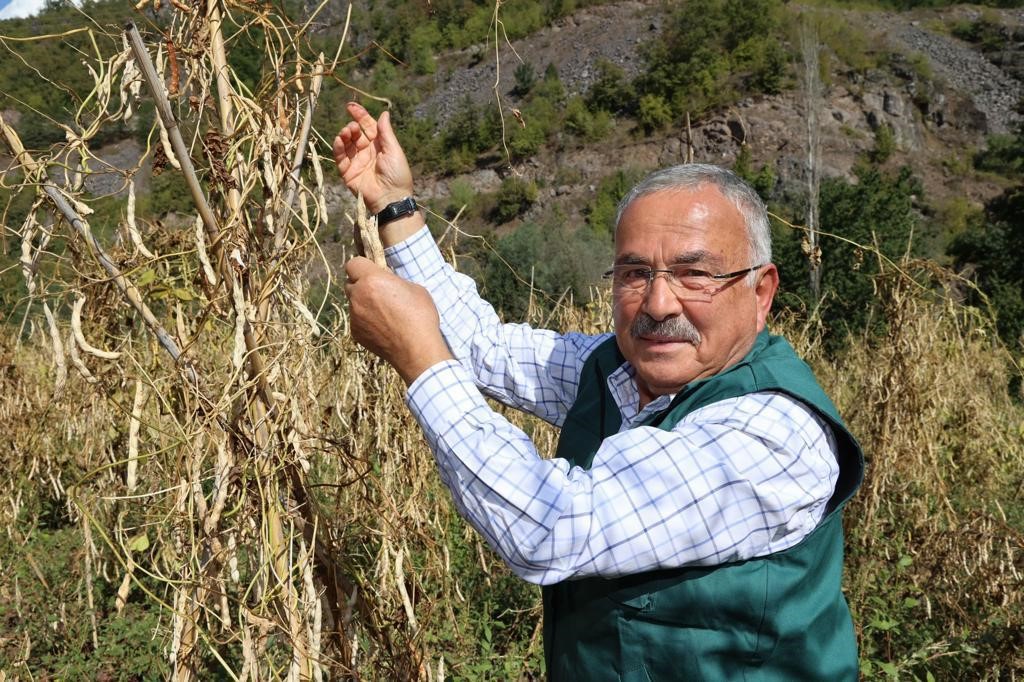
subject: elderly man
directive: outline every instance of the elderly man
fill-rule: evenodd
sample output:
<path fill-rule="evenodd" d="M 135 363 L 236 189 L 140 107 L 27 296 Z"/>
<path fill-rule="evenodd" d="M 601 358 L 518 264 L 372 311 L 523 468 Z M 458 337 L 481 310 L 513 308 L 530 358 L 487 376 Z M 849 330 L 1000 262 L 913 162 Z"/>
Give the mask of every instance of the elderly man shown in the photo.
<path fill-rule="evenodd" d="M 352 119 L 335 138 L 334 157 L 344 183 L 376 213 L 392 274 L 359 257 L 346 264 L 353 337 L 391 364 L 408 385 L 408 403 L 435 455 L 441 476 L 462 513 L 519 576 L 543 586 L 545 657 L 551 680 L 856 679 L 857 659 L 853 624 L 841 591 L 842 537 L 840 510 L 859 484 L 864 466 L 860 449 L 808 368 L 785 341 L 764 330 L 778 281 L 765 208 L 755 192 L 729 171 L 698 164 L 657 171 L 622 200 L 615 236 L 615 262 L 608 274 L 613 287 L 614 335 L 562 334 L 501 322 L 470 281 L 445 263 L 414 204 L 411 172 L 385 112 L 377 121 L 356 103 L 348 106 Z M 542 459 L 528 437 L 489 408 L 480 392 L 562 427 L 555 459 Z"/>

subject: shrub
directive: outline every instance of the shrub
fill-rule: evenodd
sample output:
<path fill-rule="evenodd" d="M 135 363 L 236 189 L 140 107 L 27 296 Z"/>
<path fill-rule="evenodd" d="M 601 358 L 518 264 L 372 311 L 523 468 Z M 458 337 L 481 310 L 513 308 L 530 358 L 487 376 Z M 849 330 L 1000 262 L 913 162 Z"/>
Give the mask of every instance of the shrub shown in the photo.
<path fill-rule="evenodd" d="M 592 113 L 588 108 L 583 98 L 579 96 L 575 96 L 568 101 L 565 110 L 565 129 L 575 136 L 587 141 L 596 141 L 601 139 L 609 133 L 614 125 L 611 114 L 607 111 L 600 109 Z"/>
<path fill-rule="evenodd" d="M 960 21 L 953 24 L 950 31 L 954 36 L 968 42 L 976 44 L 984 51 L 988 52 L 1001 50 L 1005 47 L 1008 37 L 1004 28 L 993 18 L 985 16 L 973 21 Z"/>
<path fill-rule="evenodd" d="M 749 145 L 743 144 L 732 169 L 753 187 L 764 200 L 768 199 L 776 185 L 776 177 L 774 171 L 770 165 L 763 165 L 760 169 L 754 170 L 753 160 Z"/>
<path fill-rule="evenodd" d="M 885 57 L 878 49 L 876 44 L 863 27 L 841 15 L 834 14 L 819 24 L 819 38 L 822 43 L 828 46 L 839 62 L 855 72 L 864 73 L 879 66 Z"/>
<path fill-rule="evenodd" d="M 498 223 L 504 223 L 522 214 L 536 201 L 538 194 L 538 189 L 535 183 L 513 176 L 504 179 L 497 193 L 497 201 L 493 217 Z"/>
<path fill-rule="evenodd" d="M 480 110 L 472 101 L 467 94 L 462 99 L 458 108 L 441 133 L 441 144 L 447 170 L 455 171 L 466 170 L 473 165 L 476 155 L 488 147 L 490 143 L 484 132 L 485 126 Z"/>
<path fill-rule="evenodd" d="M 996 173 L 1008 177 L 1017 177 L 1024 171 L 1024 134 L 1019 133 L 1015 135 L 999 134 L 988 136 L 986 148 L 974 155 L 973 162 L 974 167 L 979 170 Z M 1024 132 L 1024 126 L 1021 131 Z"/>
<path fill-rule="evenodd" d="M 672 109 L 661 95 L 647 94 L 640 98 L 637 117 L 639 123 L 646 133 L 650 133 L 670 125 L 673 119 Z"/>
<path fill-rule="evenodd" d="M 644 175 L 641 171 L 634 169 L 627 169 L 617 171 L 605 177 L 600 181 L 594 198 L 585 210 L 588 225 L 591 232 L 600 238 L 610 243 L 615 230 L 615 221 L 618 203 L 622 198 Z"/>
<path fill-rule="evenodd" d="M 408 54 L 409 62 L 416 74 L 433 74 L 436 70 L 436 63 L 434 54 L 441 42 L 441 34 L 434 22 L 426 22 L 417 26 L 409 36 Z"/>
<path fill-rule="evenodd" d="M 518 65 L 514 73 L 515 85 L 511 93 L 518 97 L 524 97 L 529 94 L 537 81 L 537 77 L 533 65 L 527 62 L 523 62 Z"/>
<path fill-rule="evenodd" d="M 879 257 L 896 261 L 906 252 L 910 235 L 918 222 L 911 198 L 922 193 L 920 184 L 906 167 L 892 173 L 885 173 L 876 166 L 862 165 L 856 168 L 857 185 L 833 178 L 822 180 L 820 193 L 821 261 L 823 307 L 820 314 L 827 346 L 834 350 L 846 344 L 850 333 L 858 334 L 870 328 L 878 332 L 879 317 L 875 308 L 878 303 L 873 294 L 873 277 L 879 270 Z M 779 266 L 784 294 L 777 299 L 777 307 L 784 309 L 813 308 L 816 304 L 809 291 L 807 259 L 802 250 L 803 233 L 776 226 L 773 243 L 774 259 Z M 881 256 L 871 252 L 877 248 Z"/>
<path fill-rule="evenodd" d="M 882 164 L 890 158 L 897 148 L 895 139 L 892 128 L 887 123 L 881 123 L 875 131 L 875 144 L 873 149 L 869 152 L 868 157 L 870 161 L 876 164 Z"/>
<path fill-rule="evenodd" d="M 601 110 L 613 113 L 631 113 L 635 111 L 636 92 L 634 86 L 628 81 L 622 68 L 610 61 L 603 59 L 596 63 L 597 77 L 588 90 L 586 96 L 586 105 L 593 110 Z"/>
<path fill-rule="evenodd" d="M 503 311 L 508 319 L 525 319 L 532 300 L 535 309 L 550 310 L 552 304 L 567 290 L 576 298 L 585 300 L 588 287 L 599 279 L 599 274 L 611 260 L 611 244 L 595 237 L 589 230 L 568 231 L 557 221 L 552 224 L 541 226 L 531 223 L 500 239 L 495 245 L 495 252 L 487 255 L 483 275 L 483 293 L 496 309 Z"/>
<path fill-rule="evenodd" d="M 169 213 L 187 213 L 195 209 L 186 181 L 180 171 L 168 167 L 161 173 L 152 177 L 149 195 L 140 197 L 139 208 L 141 213 L 147 213 L 157 217 L 161 217 Z"/>
<path fill-rule="evenodd" d="M 476 192 L 467 181 L 460 179 L 455 179 L 449 185 L 449 197 L 445 211 L 446 218 L 453 218 L 461 209 L 465 212 L 471 212 L 475 203 L 476 197 Z"/>
<path fill-rule="evenodd" d="M 1007 343 L 1024 350 L 1024 186 L 1017 186 L 1006 191 L 987 204 L 984 219 L 980 224 L 956 237 L 948 250 L 957 269 L 972 265 L 979 286 L 990 298 L 997 315 L 997 330 Z M 979 294 L 971 292 L 970 301 L 980 305 L 984 304 Z"/>
<path fill-rule="evenodd" d="M 647 70 L 636 84 L 641 95 L 657 95 L 672 107 L 672 115 L 679 115 L 686 111 L 699 112 L 734 101 L 740 91 L 777 92 L 782 88 L 787 70 L 787 55 L 780 45 L 780 0 L 757 0 L 750 2 L 735 0 L 697 0 L 680 4 L 668 20 L 661 34 L 643 49 Z M 646 130 L 652 130 L 649 122 L 644 125 Z"/>

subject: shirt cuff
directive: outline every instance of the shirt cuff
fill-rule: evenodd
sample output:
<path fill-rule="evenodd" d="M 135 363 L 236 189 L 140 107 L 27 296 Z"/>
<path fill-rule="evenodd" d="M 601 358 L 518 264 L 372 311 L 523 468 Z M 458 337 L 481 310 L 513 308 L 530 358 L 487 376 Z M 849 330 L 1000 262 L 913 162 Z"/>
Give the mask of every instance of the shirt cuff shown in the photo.
<path fill-rule="evenodd" d="M 430 367 L 412 382 L 407 391 L 407 405 L 422 429 L 429 444 L 433 447 L 453 425 L 467 414 L 479 408 L 488 409 L 487 403 L 475 385 L 469 372 L 456 360 L 445 360 Z"/>
<path fill-rule="evenodd" d="M 399 276 L 409 281 L 418 282 L 424 282 L 441 275 L 446 263 L 428 227 L 425 226 L 406 239 L 385 249 L 385 255 L 388 266 Z"/>

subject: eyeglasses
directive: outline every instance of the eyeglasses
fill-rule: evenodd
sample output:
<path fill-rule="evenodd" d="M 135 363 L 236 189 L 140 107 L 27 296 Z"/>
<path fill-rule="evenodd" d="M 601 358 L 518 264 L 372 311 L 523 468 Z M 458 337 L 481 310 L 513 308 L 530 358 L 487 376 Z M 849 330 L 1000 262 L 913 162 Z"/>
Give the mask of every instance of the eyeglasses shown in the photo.
<path fill-rule="evenodd" d="M 738 278 L 764 266 L 763 264 L 750 267 L 730 273 L 714 274 L 682 264 L 663 269 L 657 269 L 638 264 L 621 264 L 614 266 L 602 275 L 606 279 L 611 279 L 614 288 L 620 293 L 643 295 L 651 285 L 656 276 L 663 273 L 667 282 L 680 299 L 708 302 L 730 283 Z"/>

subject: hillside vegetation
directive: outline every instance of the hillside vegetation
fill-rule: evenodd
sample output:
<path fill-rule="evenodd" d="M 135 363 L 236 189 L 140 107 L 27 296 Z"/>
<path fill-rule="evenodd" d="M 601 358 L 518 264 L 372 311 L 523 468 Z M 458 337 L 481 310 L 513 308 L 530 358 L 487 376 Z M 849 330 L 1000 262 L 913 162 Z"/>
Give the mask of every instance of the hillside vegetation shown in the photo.
<path fill-rule="evenodd" d="M 0 671 L 24 679 L 543 679 L 539 592 L 512 575 L 457 515 L 403 401 L 401 380 L 351 341 L 334 273 L 351 246 L 348 214 L 357 215 L 326 160 L 345 100 L 358 98 L 377 110 L 390 106 L 423 180 L 428 220 L 446 253 L 510 319 L 595 333 L 610 328 L 609 295 L 597 276 L 610 260 L 615 202 L 639 177 L 668 158 L 727 161 L 765 196 L 772 208 L 775 257 L 784 278 L 772 323 L 807 358 L 864 446 L 869 465 L 864 487 L 847 509 L 846 593 L 855 616 L 864 679 L 1011 679 L 1024 672 L 1024 371 L 1024 125 L 1008 113 L 1003 133 L 972 126 L 978 116 L 920 54 L 895 53 L 873 41 L 858 13 L 916 11 L 931 30 L 990 61 L 1024 36 L 1015 1 L 968 8 L 945 2 L 889 2 L 850 11 L 845 3 L 717 0 L 672 3 L 369 1 L 342 7 L 211 5 L 205 15 L 183 3 L 51 5 L 36 18 L 0 22 L 3 161 L 0 293 L 0 421 L 3 486 L 0 525 Z M 633 58 L 596 60 L 585 77 L 553 60 L 504 62 L 501 107 L 487 93 L 426 105 L 509 45 L 523 47 L 619 11 L 644 18 Z M 778 126 L 800 124 L 814 105 L 838 134 L 823 141 L 818 193 L 808 191 L 802 138 L 763 143 L 749 113 L 776 106 Z M 177 125 L 160 128 L 152 93 L 123 39 L 123 20 L 136 21 Z M 558 435 L 543 423 L 510 414 L 546 453 Z M 938 178 L 977 189 L 974 195 L 931 196 Z M 935 151 L 953 139 L 977 141 L 967 154 Z M 845 114 L 852 102 L 875 117 L 873 126 Z M 804 93 L 815 78 L 826 94 L 817 106 Z M 842 142 L 851 159 L 841 170 L 830 156 Z M 801 36 L 814 36 L 815 67 L 800 46 Z M 188 187 L 191 180 L 210 211 L 200 210 Z M 909 112 L 891 103 L 910 88 Z M 867 106 L 884 89 L 890 105 Z M 914 156 L 944 159 L 937 170 Z M 813 205 L 817 232 L 804 225 Z"/>

